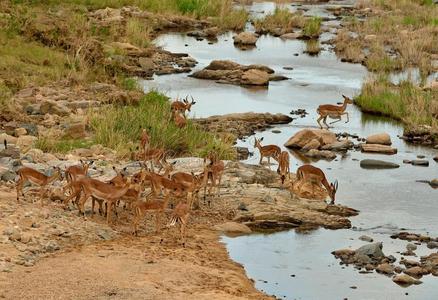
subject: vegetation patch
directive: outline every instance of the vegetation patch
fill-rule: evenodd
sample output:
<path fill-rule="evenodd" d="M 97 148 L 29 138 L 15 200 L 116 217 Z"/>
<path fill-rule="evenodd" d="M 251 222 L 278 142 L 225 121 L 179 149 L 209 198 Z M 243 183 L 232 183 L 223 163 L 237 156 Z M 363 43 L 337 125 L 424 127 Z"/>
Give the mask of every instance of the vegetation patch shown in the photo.
<path fill-rule="evenodd" d="M 305 25 L 306 21 L 304 16 L 300 13 L 292 13 L 289 9 L 277 7 L 272 14 L 267 14 L 264 18 L 258 19 L 253 20 L 253 22 L 256 32 L 262 34 L 269 33 L 275 35 L 279 35 L 290 32 L 293 32 L 294 28 L 301 28 Z"/>
<path fill-rule="evenodd" d="M 94 138 L 94 142 L 113 149 L 122 155 L 128 155 L 136 149 L 142 129 L 150 127 L 149 133 L 151 137 L 151 147 L 162 147 L 169 151 L 169 155 L 186 155 L 203 156 L 214 148 L 223 159 L 230 159 L 235 157 L 235 152 L 232 147 L 232 141 L 224 141 L 201 129 L 189 120 L 186 127 L 180 129 L 173 123 L 171 115 L 170 103 L 167 97 L 157 92 L 153 91 L 145 95 L 137 106 L 124 106 L 124 107 L 112 105 L 95 112 L 90 113 L 91 126 L 93 131 Z"/>

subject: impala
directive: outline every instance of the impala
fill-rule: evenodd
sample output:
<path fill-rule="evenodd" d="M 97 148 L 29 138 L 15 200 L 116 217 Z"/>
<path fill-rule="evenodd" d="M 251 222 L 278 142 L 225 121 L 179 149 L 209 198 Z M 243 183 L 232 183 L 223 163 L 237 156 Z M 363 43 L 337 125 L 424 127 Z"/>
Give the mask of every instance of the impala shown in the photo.
<path fill-rule="evenodd" d="M 154 171 L 154 163 L 159 165 L 160 167 L 159 171 L 163 168 L 163 164 L 162 161 L 166 159 L 166 153 L 164 149 L 162 148 L 153 148 L 149 149 L 145 149 L 143 153 L 143 159 L 146 164 L 149 160 L 151 164 L 151 170 Z"/>
<path fill-rule="evenodd" d="M 138 231 L 137 229 L 140 221 L 144 216 L 147 211 L 156 211 L 156 232 L 160 231 L 159 230 L 160 217 L 164 214 L 164 210 L 167 208 L 169 200 L 169 195 L 165 195 L 163 200 L 156 199 L 152 200 L 143 201 L 137 200 L 133 205 L 134 215 L 132 223 L 133 225 L 133 235 L 137 235 Z"/>
<path fill-rule="evenodd" d="M 147 130 L 146 129 L 142 129 L 142 131 L 140 139 L 140 143 L 141 149 L 145 150 L 149 145 L 150 139 L 150 137 Z M 151 127 L 148 127 L 149 130 L 151 130 Z"/>
<path fill-rule="evenodd" d="M 191 95 L 191 102 L 188 102 L 188 96 L 182 101 L 177 100 L 171 103 L 171 111 L 174 112 L 179 112 L 183 114 L 184 116 L 186 111 L 190 112 L 191 110 L 192 105 L 196 104 L 196 103 Z"/>
<path fill-rule="evenodd" d="M 311 165 L 302 165 L 297 170 L 297 181 L 303 180 L 310 182 L 315 183 L 319 186 L 321 183 L 325 187 L 331 200 L 330 204 L 334 204 L 335 200 L 335 196 L 338 188 L 338 183 L 337 179 L 334 183 L 329 184 L 323 171 L 320 169 Z"/>
<path fill-rule="evenodd" d="M 270 145 L 262 146 L 261 144 L 261 140 L 262 142 L 264 138 L 259 139 L 255 138 L 254 147 L 254 148 L 258 148 L 260 152 L 260 158 L 259 163 L 261 166 L 263 158 L 266 157 L 268 158 L 268 164 L 270 164 L 270 160 L 271 156 L 274 160 L 278 160 L 278 156 L 280 155 L 281 151 L 280 147 L 279 147 L 275 145 Z"/>
<path fill-rule="evenodd" d="M 49 184 L 53 182 L 62 176 L 60 168 L 56 167 L 52 176 L 48 176 L 34 169 L 28 167 L 24 167 L 17 171 L 19 177 L 16 188 L 17 190 L 17 202 L 19 202 L 19 195 L 24 196 L 23 186 L 27 181 L 40 186 L 40 195 L 41 205 L 43 205 L 43 200 L 44 196 L 47 191 L 46 188 Z"/>
<path fill-rule="evenodd" d="M 83 193 L 79 201 L 79 214 L 84 214 L 85 216 L 84 206 L 87 200 L 91 197 L 94 199 L 106 202 L 106 212 L 107 222 L 109 225 L 110 221 L 111 209 L 115 207 L 116 201 L 125 195 L 129 189 L 131 185 L 131 178 L 128 179 L 124 186 L 118 187 L 112 185 L 108 183 L 102 182 L 98 180 L 89 178 L 82 177 L 78 179 L 78 181 L 80 186 Z"/>
<path fill-rule="evenodd" d="M 121 172 L 118 172 L 114 165 L 113 168 L 113 169 L 116 174 L 108 183 L 114 186 L 119 187 L 124 186 L 126 183 L 127 179 L 125 175 L 124 176 L 124 172 L 126 172 L 127 167 L 123 168 Z"/>
<path fill-rule="evenodd" d="M 173 226 L 177 223 L 179 223 L 180 227 L 180 234 L 183 245 L 184 246 L 185 246 L 185 242 L 186 228 L 187 224 L 190 214 L 191 210 L 191 206 L 189 203 L 185 203 L 181 201 L 181 202 L 178 203 L 173 211 L 171 219 L 168 224 L 167 227 Z"/>
<path fill-rule="evenodd" d="M 282 151 L 279 157 L 279 165 L 277 169 L 277 173 L 280 175 L 282 184 L 284 184 L 284 182 L 285 180 L 287 175 L 290 180 L 290 166 L 289 153 L 286 151 Z"/>
<path fill-rule="evenodd" d="M 79 176 L 86 176 L 89 168 L 93 161 L 91 161 L 87 163 L 81 160 L 80 161 L 81 165 L 74 165 L 67 168 L 65 172 L 65 176 L 68 184 L 69 183 L 75 180 Z"/>
<path fill-rule="evenodd" d="M 187 122 L 186 117 L 184 115 L 177 111 L 173 111 L 172 114 L 173 119 L 175 124 L 178 128 L 184 128 L 186 126 Z"/>
<path fill-rule="evenodd" d="M 193 204 L 193 198 L 196 198 L 196 206 L 194 207 L 199 207 L 199 192 L 204 181 L 204 173 L 202 172 L 203 173 L 197 175 L 193 173 L 189 174 L 190 173 L 181 172 L 177 172 L 173 174 L 172 174 L 171 178 L 174 182 L 179 183 L 183 185 L 186 192 L 191 194 L 192 199 L 191 200 L 191 204 Z"/>
<path fill-rule="evenodd" d="M 337 121 L 334 121 L 329 124 L 332 124 L 340 121 L 342 115 L 346 115 L 348 120 L 344 123 L 349 123 L 349 117 L 348 112 L 345 111 L 347 107 L 347 104 L 353 104 L 353 101 L 349 98 L 343 95 L 342 96 L 344 99 L 344 103 L 341 105 L 333 105 L 329 104 L 321 105 L 317 108 L 317 113 L 319 114 L 319 118 L 317 120 L 318 124 L 321 128 L 322 129 L 323 127 L 320 122 L 322 119 L 323 123 L 327 126 L 327 129 L 331 127 L 326 123 L 327 116 L 333 119 L 337 119 Z"/>
<path fill-rule="evenodd" d="M 204 159 L 204 178 L 203 182 L 204 188 L 204 202 L 206 198 L 206 191 L 207 187 L 210 181 L 210 186 L 208 192 L 208 196 L 211 196 L 212 189 L 216 188 L 215 196 L 219 197 L 220 193 L 220 186 L 222 177 L 225 167 L 223 161 L 219 160 L 211 160 L 209 164 L 207 164 L 207 159 Z M 209 206 L 211 204 L 210 199 L 208 202 Z"/>

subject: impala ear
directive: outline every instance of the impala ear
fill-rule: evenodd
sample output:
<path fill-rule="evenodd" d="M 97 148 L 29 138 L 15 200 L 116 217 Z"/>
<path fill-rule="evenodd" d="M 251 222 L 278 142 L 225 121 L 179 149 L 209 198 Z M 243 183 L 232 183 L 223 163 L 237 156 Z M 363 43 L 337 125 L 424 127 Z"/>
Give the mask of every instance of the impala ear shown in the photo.
<path fill-rule="evenodd" d="M 264 137 L 263 137 L 259 140 L 262 141 L 264 140 Z"/>
<path fill-rule="evenodd" d="M 342 96 L 344 99 L 348 99 L 348 97 L 346 97 L 346 96 L 342 94 Z"/>

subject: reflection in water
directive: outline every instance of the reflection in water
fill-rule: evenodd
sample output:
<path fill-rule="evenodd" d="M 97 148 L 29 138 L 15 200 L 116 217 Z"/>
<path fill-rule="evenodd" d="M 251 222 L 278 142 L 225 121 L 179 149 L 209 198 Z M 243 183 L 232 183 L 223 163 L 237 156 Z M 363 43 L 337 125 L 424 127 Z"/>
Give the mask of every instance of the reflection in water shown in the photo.
<path fill-rule="evenodd" d="M 438 294 L 438 286 L 430 276 L 423 278 L 424 284 L 408 288 L 409 296 L 404 295 L 405 291 L 392 283 L 390 279 L 377 274 L 362 275 L 352 268 L 342 268 L 329 252 L 336 249 L 348 247 L 357 247 L 364 244 L 356 238 L 363 234 L 371 235 L 375 240 L 384 242 L 384 252 L 389 255 L 404 249 L 406 242 L 391 240 L 388 235 L 403 228 L 422 233 L 428 231 L 431 236 L 438 236 L 438 224 L 436 220 L 438 191 L 431 189 L 429 185 L 415 181 L 419 179 L 430 179 L 438 177 L 435 162 L 428 169 L 402 164 L 402 159 L 415 159 L 417 154 L 424 154 L 429 161 L 435 154 L 435 150 L 407 144 L 396 137 L 404 131 L 400 123 L 384 118 L 363 114 L 355 106 L 349 106 L 350 123 L 338 122 L 333 132 L 347 132 L 364 137 L 370 134 L 386 132 L 391 135 L 394 148 L 398 148 L 398 154 L 393 156 L 363 154 L 356 151 L 350 151 L 334 160 L 313 162 L 298 152 L 290 151 L 292 173 L 303 163 L 312 163 L 323 170 L 330 181 L 339 180 L 338 202 L 360 210 L 360 215 L 351 219 L 354 227 L 363 231 L 343 230 L 331 231 L 319 230 L 306 235 L 298 234 L 294 231 L 268 235 L 254 235 L 224 239 L 232 258 L 243 264 L 249 276 L 255 279 L 257 287 L 282 298 L 293 299 L 398 299 L 431 299 Z M 294 134 L 304 128 L 319 128 L 316 123 L 316 108 L 319 104 L 342 102 L 341 93 L 351 97 L 357 94 L 367 73 L 363 66 L 340 62 L 332 52 L 325 49 L 316 58 L 302 53 L 306 47 L 302 41 L 286 41 L 268 36 L 261 36 L 255 49 L 243 51 L 233 46 L 231 33 L 219 36 L 217 44 L 211 44 L 178 34 L 169 34 L 158 37 L 156 43 L 171 51 L 188 53 L 200 63 L 195 69 L 202 69 L 214 59 L 227 59 L 244 64 L 264 64 L 274 69 L 276 73 L 292 78 L 285 81 L 271 82 L 268 89 L 250 89 L 191 78 L 184 74 L 155 77 L 155 81 L 143 81 L 145 89 L 156 88 L 172 97 L 190 94 L 198 101 L 192 109 L 192 117 L 203 117 L 221 114 L 252 111 L 288 114 L 293 109 L 305 109 L 309 114 L 304 118 L 298 118 L 290 124 L 275 126 L 281 133 L 273 134 L 270 130 L 256 133 L 256 137 L 263 137 L 266 144 L 282 145 Z M 374 158 L 401 164 L 401 168 L 394 170 L 365 170 L 360 168 L 359 161 L 365 158 Z M 254 150 L 251 137 L 238 142 L 238 146 L 246 147 L 255 154 L 245 162 L 256 164 L 259 159 L 258 150 Z M 266 10 L 257 8 L 258 2 L 253 7 L 253 11 Z M 427 250 L 421 249 L 416 254 L 425 254 Z M 357 286 L 358 290 L 352 290 L 349 286 Z M 286 70 L 285 66 L 294 68 Z"/>

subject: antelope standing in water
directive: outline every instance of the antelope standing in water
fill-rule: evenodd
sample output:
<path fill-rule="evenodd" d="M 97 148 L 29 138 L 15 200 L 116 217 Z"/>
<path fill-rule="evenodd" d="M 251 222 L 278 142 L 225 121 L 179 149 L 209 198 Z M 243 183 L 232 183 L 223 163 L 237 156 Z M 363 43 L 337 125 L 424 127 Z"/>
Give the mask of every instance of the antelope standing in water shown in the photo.
<path fill-rule="evenodd" d="M 341 105 L 334 105 L 328 104 L 320 105 L 317 109 L 317 113 L 319 114 L 319 118 L 317 120 L 318 124 L 322 130 L 323 127 L 320 122 L 322 119 L 323 123 L 327 126 L 327 129 L 331 127 L 326 123 L 327 117 L 329 117 L 333 119 L 337 119 L 337 120 L 330 123 L 331 124 L 341 121 L 341 117 L 342 115 L 346 115 L 348 120 L 344 123 L 349 123 L 349 117 L 348 112 L 345 111 L 347 107 L 347 104 L 353 104 L 353 101 L 349 98 L 343 95 L 342 96 L 344 99 L 344 103 Z"/>
<path fill-rule="evenodd" d="M 324 186 L 328 193 L 331 200 L 330 204 L 334 204 L 335 200 L 335 196 L 338 188 L 338 183 L 337 179 L 334 183 L 329 184 L 323 171 L 320 169 L 311 165 L 302 165 L 297 170 L 297 181 L 303 180 L 306 181 L 311 182 L 313 187 L 314 192 L 314 184 L 320 185 L 321 184 Z"/>
<path fill-rule="evenodd" d="M 278 161 L 281 151 L 280 147 L 279 147 L 275 145 L 270 145 L 262 146 L 261 144 L 261 140 L 262 142 L 264 138 L 259 139 L 255 138 L 254 148 L 258 148 L 260 152 L 260 158 L 259 163 L 261 166 L 263 158 L 266 157 L 268 158 L 268 164 L 270 164 L 270 160 L 271 156 L 274 160 Z"/>

